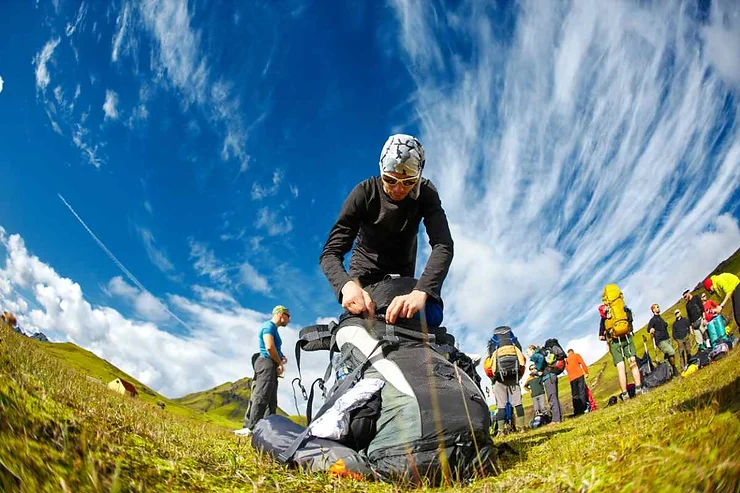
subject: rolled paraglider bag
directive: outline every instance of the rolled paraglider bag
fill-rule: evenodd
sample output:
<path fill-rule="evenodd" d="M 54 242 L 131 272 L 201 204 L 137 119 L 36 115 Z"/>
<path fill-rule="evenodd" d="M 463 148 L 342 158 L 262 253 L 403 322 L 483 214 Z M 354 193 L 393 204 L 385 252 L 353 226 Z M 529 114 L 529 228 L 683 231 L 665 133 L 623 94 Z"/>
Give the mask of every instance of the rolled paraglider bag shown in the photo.
<path fill-rule="evenodd" d="M 311 472 L 325 472 L 348 473 L 354 476 L 372 476 L 372 471 L 359 453 L 335 441 L 309 436 L 293 456 L 290 465 L 294 465 Z M 284 453 L 305 430 L 305 428 L 286 417 L 278 415 L 272 415 L 257 422 L 252 433 L 252 448 L 265 453 L 280 461 L 280 454 Z"/>

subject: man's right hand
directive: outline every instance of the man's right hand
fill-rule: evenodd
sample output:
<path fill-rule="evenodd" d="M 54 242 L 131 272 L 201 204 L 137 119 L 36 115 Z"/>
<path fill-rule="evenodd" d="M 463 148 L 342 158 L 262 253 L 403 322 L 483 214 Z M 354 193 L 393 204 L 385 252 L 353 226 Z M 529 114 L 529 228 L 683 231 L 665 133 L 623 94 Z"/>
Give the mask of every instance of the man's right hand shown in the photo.
<path fill-rule="evenodd" d="M 283 375 L 284 371 L 284 368 L 282 364 L 279 364 L 277 367 L 277 375 L 278 377 Z"/>
<path fill-rule="evenodd" d="M 367 312 L 369 317 L 374 316 L 375 305 L 369 294 L 354 281 L 348 281 L 343 287 L 341 291 L 342 295 L 342 307 L 350 313 L 357 315 Z"/>

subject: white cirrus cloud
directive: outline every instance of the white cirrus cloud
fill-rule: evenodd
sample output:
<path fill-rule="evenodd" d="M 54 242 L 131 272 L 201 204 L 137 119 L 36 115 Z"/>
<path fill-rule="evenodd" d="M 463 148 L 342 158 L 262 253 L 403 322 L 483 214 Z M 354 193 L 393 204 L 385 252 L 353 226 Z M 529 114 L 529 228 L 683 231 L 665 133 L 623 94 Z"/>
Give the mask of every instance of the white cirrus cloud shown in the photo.
<path fill-rule="evenodd" d="M 115 91 L 110 90 L 106 90 L 105 102 L 102 107 L 104 111 L 104 120 L 117 120 L 119 115 L 117 107 L 118 103 L 118 96 Z"/>
<path fill-rule="evenodd" d="M 157 247 L 156 240 L 149 229 L 142 227 L 137 227 L 137 231 L 145 247 L 148 256 L 151 262 L 164 273 L 171 272 L 174 270 L 174 266 L 167 255 L 166 250 Z"/>
<path fill-rule="evenodd" d="M 649 302 L 672 303 L 689 284 L 694 283 L 738 247 L 737 218 L 730 215 L 740 182 L 740 127 L 730 124 L 739 107 L 724 79 L 733 78 L 732 47 L 723 46 L 724 54 L 706 49 L 730 36 L 715 17 L 703 26 L 695 7 L 678 2 L 576 2 L 565 4 L 530 1 L 518 2 L 511 38 L 502 39 L 499 19 L 480 2 L 467 1 L 441 15 L 429 4 L 391 1 L 399 21 L 399 42 L 417 90 L 410 96 L 427 156 L 425 172 L 438 186 L 455 238 L 455 258 L 444 289 L 447 326 L 466 328 L 458 339 L 473 353 L 481 348 L 492 327 L 504 323 L 511 325 L 523 342 L 543 342 L 548 336 L 587 341 L 598 326 L 597 306 L 605 283 L 620 282 L 640 324 L 647 320 Z M 457 43 L 471 47 L 446 60 L 438 55 Z"/>
<path fill-rule="evenodd" d="M 2 77 L 0 77 L 0 92 L 1 94 L 4 86 L 4 81 Z"/>
<path fill-rule="evenodd" d="M 43 92 L 49 84 L 51 79 L 47 65 L 52 59 L 55 50 L 60 42 L 60 38 L 52 38 L 45 44 L 40 52 L 34 57 L 34 63 L 36 67 L 35 71 L 36 87 Z"/>

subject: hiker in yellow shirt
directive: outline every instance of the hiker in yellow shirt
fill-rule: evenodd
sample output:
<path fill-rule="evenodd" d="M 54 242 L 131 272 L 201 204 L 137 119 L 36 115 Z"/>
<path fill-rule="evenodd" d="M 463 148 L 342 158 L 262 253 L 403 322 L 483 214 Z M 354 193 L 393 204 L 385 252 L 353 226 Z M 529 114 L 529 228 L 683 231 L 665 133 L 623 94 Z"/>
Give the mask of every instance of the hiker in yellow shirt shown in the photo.
<path fill-rule="evenodd" d="M 740 285 L 740 280 L 736 275 L 729 273 L 722 273 L 710 277 L 704 280 L 703 284 L 705 289 L 710 292 L 718 294 L 723 299 L 719 306 L 714 309 L 714 313 L 719 315 L 727 303 L 732 299 L 733 307 L 733 313 L 736 324 L 740 327 L 740 290 L 736 288 Z"/>

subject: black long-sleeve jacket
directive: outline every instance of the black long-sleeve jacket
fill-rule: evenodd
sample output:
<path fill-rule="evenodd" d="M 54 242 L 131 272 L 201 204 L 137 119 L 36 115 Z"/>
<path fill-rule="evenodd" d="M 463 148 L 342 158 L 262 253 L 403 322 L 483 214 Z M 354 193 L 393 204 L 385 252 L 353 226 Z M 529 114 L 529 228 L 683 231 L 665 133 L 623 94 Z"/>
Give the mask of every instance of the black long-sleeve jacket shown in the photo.
<path fill-rule="evenodd" d="M 423 219 L 432 251 L 415 288 L 428 294 L 431 298 L 441 302 L 441 288 L 453 258 L 453 243 L 447 219 L 436 188 L 428 179 L 421 180 L 419 197 L 415 200 L 408 197 L 398 202 L 392 201 L 384 191 L 380 177 L 372 177 L 358 184 L 345 201 L 320 256 L 320 264 L 338 299 L 341 303 L 341 289 L 350 279 L 357 279 L 363 287 L 379 282 L 388 274 L 399 274 L 406 277 L 413 277 L 415 272 L 419 226 Z M 344 267 L 344 257 L 355 244 L 349 266 L 349 274 Z"/>

